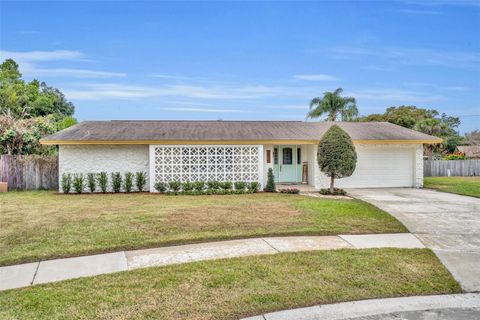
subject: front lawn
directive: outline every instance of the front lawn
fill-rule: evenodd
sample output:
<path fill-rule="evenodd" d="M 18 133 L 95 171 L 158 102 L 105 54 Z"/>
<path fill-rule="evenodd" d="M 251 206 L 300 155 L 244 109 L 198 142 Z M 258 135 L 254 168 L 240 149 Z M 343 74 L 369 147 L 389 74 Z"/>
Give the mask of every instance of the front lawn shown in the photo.
<path fill-rule="evenodd" d="M 406 232 L 405 227 L 388 214 L 369 204 L 358 200 L 338 200 L 322 199 L 296 195 L 263 193 L 242 195 L 202 196 L 168 196 L 141 194 L 56 195 L 51 192 L 11 192 L 0 195 L 0 265 L 112 251 L 227 239 L 279 235 L 317 235 Z"/>
<path fill-rule="evenodd" d="M 427 249 L 372 249 L 362 250 L 345 249 L 341 250 L 278 254 L 271 256 L 261 256 L 199 262 L 173 266 L 149 268 L 88 278 L 84 278 L 0 292 L 0 318 L 5 319 L 111 319 L 233 319 L 279 310 L 342 301 L 398 296 L 458 293 L 462 291 L 460 287 L 431 251 Z"/>
<path fill-rule="evenodd" d="M 424 187 L 427 188 L 435 189 L 440 191 L 476 197 L 480 197 L 480 177 L 424 177 Z"/>

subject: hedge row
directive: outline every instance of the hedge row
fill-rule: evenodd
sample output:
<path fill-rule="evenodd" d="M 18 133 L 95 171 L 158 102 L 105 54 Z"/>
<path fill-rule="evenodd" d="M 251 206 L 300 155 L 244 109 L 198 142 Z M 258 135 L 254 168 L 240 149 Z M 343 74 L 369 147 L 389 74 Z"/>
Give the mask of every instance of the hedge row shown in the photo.
<path fill-rule="evenodd" d="M 69 193 L 73 190 L 77 193 L 82 193 L 86 191 L 93 193 L 98 192 L 106 193 L 111 185 L 111 190 L 114 192 L 118 193 L 122 191 L 126 192 L 139 191 L 139 192 L 144 191 L 146 183 L 146 178 L 147 176 L 145 172 L 135 172 L 137 173 L 128 172 L 123 175 L 119 172 L 110 173 L 111 182 L 109 185 L 109 176 L 107 172 L 99 172 L 101 173 L 75 174 L 63 174 L 61 178 L 61 186 L 64 193 Z"/>

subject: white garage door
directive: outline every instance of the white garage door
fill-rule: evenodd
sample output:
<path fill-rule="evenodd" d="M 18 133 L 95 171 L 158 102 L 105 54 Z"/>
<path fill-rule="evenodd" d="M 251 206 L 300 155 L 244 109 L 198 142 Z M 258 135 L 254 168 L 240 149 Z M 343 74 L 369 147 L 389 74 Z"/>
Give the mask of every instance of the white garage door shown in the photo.
<path fill-rule="evenodd" d="M 414 149 L 407 147 L 397 147 L 393 145 L 383 146 L 356 145 L 358 159 L 356 169 L 352 176 L 347 178 L 338 179 L 335 184 L 339 187 L 346 188 L 379 187 L 412 187 L 414 178 Z"/>

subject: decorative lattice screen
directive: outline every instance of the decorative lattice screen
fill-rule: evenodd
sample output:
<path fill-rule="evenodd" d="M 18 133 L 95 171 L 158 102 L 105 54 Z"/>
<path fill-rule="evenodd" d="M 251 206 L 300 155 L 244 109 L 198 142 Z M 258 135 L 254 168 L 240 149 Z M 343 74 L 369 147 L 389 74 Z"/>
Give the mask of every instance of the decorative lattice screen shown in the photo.
<path fill-rule="evenodd" d="M 260 177 L 259 168 L 259 146 L 153 146 L 154 158 L 155 182 L 186 181 L 244 181 L 246 182 L 259 181 Z"/>

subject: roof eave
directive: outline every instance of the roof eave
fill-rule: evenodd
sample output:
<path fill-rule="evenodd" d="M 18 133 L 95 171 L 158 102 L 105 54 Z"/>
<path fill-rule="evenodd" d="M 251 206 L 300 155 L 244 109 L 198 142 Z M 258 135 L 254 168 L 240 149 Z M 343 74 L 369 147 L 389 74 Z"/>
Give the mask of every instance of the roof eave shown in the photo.
<path fill-rule="evenodd" d="M 51 140 L 41 139 L 40 142 L 43 145 L 109 145 L 113 144 L 120 145 L 148 145 L 152 144 L 165 145 L 217 145 L 240 144 L 293 144 L 300 145 L 317 144 L 320 140 L 291 140 L 287 139 L 265 140 Z M 438 144 L 444 141 L 441 139 L 426 139 L 404 140 L 380 140 L 353 140 L 354 143 L 359 144 Z"/>

